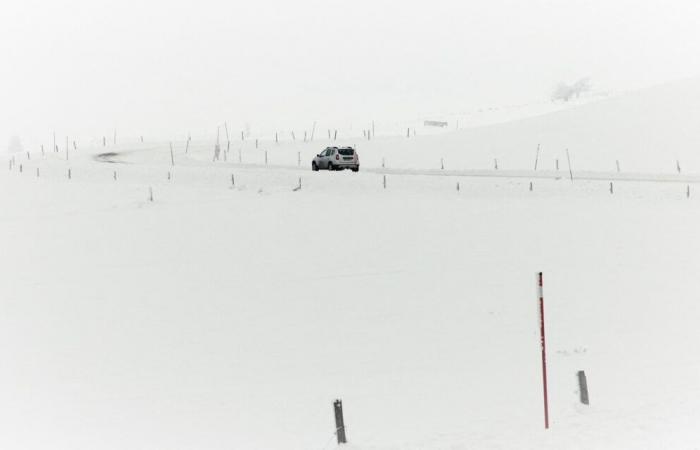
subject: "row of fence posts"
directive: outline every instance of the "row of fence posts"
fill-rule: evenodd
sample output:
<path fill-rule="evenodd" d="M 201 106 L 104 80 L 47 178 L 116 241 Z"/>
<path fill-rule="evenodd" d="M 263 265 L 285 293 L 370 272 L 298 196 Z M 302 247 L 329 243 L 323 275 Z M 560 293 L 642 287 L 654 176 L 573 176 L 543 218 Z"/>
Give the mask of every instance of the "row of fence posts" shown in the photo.
<path fill-rule="evenodd" d="M 387 189 L 387 177 L 385 173 L 383 176 L 382 183 L 383 189 Z M 609 182 L 609 190 L 610 194 L 614 194 L 614 186 L 613 182 Z M 689 183 L 686 187 L 686 197 L 690 198 L 691 192 Z M 299 183 L 297 187 L 292 190 L 296 191 L 301 190 L 301 178 L 299 178 Z M 12 158 L 9 162 L 9 170 L 11 170 L 15 164 Z M 172 178 L 172 174 L 171 171 L 167 171 L 167 179 L 169 182 Z M 533 192 L 534 188 L 533 182 L 529 182 L 529 191 Z M 69 168 L 67 172 L 68 179 L 72 179 L 71 169 Z M 456 182 L 456 191 L 460 192 L 461 188 L 460 183 Z M 117 181 L 117 172 L 113 170 L 113 179 Z M 36 167 L 36 176 L 40 177 L 40 169 Z M 20 162 L 19 167 L 19 172 L 23 173 L 23 166 Z M 235 186 L 233 174 L 231 175 L 232 185 Z M 265 163 L 267 164 L 267 151 L 266 153 Z M 298 158 L 298 162 L 300 165 L 300 155 Z M 172 163 L 174 167 L 174 159 Z"/>
<path fill-rule="evenodd" d="M 171 141 L 170 146 L 170 152 L 171 166 L 175 167 L 175 162 L 173 146 Z M 217 144 L 215 150 L 214 160 L 218 160 L 219 153 L 218 134 L 217 129 Z M 538 144 L 534 170 L 537 170 L 540 148 Z M 9 163 L 9 169 L 11 170 L 15 164 L 15 159 L 13 156 Z M 610 195 L 614 193 L 614 184 L 610 181 L 609 186 Z M 297 165 L 301 166 L 301 154 L 297 151 Z M 690 185 L 688 184 L 686 188 L 686 197 L 690 199 Z M 387 179 L 384 174 L 382 184 L 385 190 L 387 187 Z M 188 135 L 185 152 L 186 154 L 188 150 L 191 139 Z M 265 149 L 265 165 L 268 165 L 268 151 Z M 444 170 L 444 158 L 440 158 L 440 162 L 441 170 Z M 498 160 L 494 158 L 494 168 L 498 171 Z M 529 182 L 529 192 L 534 190 L 533 182 Z M 620 172 L 620 165 L 619 160 L 616 160 L 616 167 L 618 172 Z M 66 159 L 68 159 L 68 139 L 66 140 Z M 679 160 L 675 162 L 679 173 L 681 172 Z M 225 153 L 225 159 L 230 147 L 230 142 L 229 140 Z M 386 166 L 384 157 L 382 160 L 381 168 L 385 168 Z M 241 149 L 239 149 L 239 164 L 242 160 Z M 456 185 L 456 190 L 460 192 L 460 184 L 458 181 Z M 18 171 L 23 172 L 23 167 L 20 163 Z M 71 170 L 68 168 L 68 178 L 71 179 Z M 31 160 L 30 152 L 27 152 L 27 160 Z M 37 177 L 41 176 L 38 167 L 36 170 Z M 169 181 L 171 178 L 171 171 L 166 175 Z M 77 149 L 77 143 L 73 141 L 74 150 Z M 298 187 L 293 190 L 301 190 L 301 182 Z M 228 141 L 228 130 L 225 123 L 227 139 Z M 557 170 L 559 165 L 557 158 L 556 162 Z M 114 171 L 114 180 L 118 179 Z M 258 141 L 256 138 L 256 149 L 258 145 Z M 116 144 L 116 131 L 114 143 Z M 141 135 L 141 143 L 144 139 Z M 337 137 L 337 129 L 335 133 Z M 43 144 L 42 146 L 42 154 L 43 152 Z M 568 148 L 567 150 L 567 158 L 568 156 Z M 329 134 L 330 137 L 330 130 L 328 130 Z M 369 129 L 367 133 L 369 136 Z"/>

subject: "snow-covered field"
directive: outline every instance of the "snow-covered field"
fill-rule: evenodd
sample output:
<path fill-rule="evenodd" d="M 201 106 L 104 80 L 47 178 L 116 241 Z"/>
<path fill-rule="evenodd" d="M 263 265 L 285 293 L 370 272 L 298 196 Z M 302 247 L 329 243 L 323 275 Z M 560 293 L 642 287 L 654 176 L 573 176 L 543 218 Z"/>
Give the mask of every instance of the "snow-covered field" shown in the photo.
<path fill-rule="evenodd" d="M 0 172 L 2 247 L 0 297 L 0 449 L 325 449 L 335 447 L 332 400 L 343 398 L 349 449 L 435 449 L 697 448 L 700 441 L 700 301 L 700 240 L 699 131 L 700 83 L 691 80 L 515 122 L 409 138 L 385 136 L 369 141 L 355 135 L 336 144 L 357 144 L 362 164 L 361 172 L 310 172 L 309 160 L 329 142 L 318 138 L 312 143 L 233 142 L 226 161 L 212 162 L 213 141 L 195 140 L 186 155 L 184 142 L 175 142 L 175 165 L 172 169 L 168 141 L 98 146 L 62 153 L 15 155 L 15 166 Z M 551 429 L 544 431 L 535 272 L 544 271 L 550 393 Z M 587 371 L 591 406 L 578 404 L 576 371 Z M 569 181 L 565 149 L 572 155 L 574 182 Z M 93 158 L 103 152 L 116 152 L 110 164 Z M 537 144 L 542 145 L 538 171 L 532 172 Z"/>

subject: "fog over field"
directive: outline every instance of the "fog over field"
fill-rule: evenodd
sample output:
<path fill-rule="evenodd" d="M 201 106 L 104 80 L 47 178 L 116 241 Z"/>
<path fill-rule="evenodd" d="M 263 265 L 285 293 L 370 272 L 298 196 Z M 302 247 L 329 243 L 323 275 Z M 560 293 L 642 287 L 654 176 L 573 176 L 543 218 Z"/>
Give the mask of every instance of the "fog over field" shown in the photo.
<path fill-rule="evenodd" d="M 0 276 L 0 450 L 303 450 L 692 449 L 700 442 L 700 72 L 698 2 L 624 1 L 254 1 L 7 1 L 0 3 Z"/>
<path fill-rule="evenodd" d="M 700 74 L 700 60 L 694 57 L 699 43 L 695 18 L 700 14 L 698 2 L 573 0 L 569 1 L 418 1 L 402 2 L 358 0 L 243 1 L 83 0 L 6 0 L 0 6 L 0 53 L 4 59 L 0 76 L 0 146 L 5 147 L 10 136 L 17 135 L 29 146 L 55 130 L 61 136 L 98 137 L 118 129 L 121 135 L 172 137 L 175 133 L 208 132 L 224 121 L 241 130 L 248 123 L 253 131 L 310 127 L 313 121 L 332 121 L 338 127 L 372 121 L 391 121 L 547 100 L 557 84 L 589 77 L 598 91 L 616 92 Z"/>

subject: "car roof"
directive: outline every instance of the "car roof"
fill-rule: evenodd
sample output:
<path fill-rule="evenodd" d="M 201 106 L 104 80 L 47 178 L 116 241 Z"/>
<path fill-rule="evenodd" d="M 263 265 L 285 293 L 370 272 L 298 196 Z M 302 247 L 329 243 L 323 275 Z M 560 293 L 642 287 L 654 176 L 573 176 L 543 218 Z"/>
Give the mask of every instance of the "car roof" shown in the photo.
<path fill-rule="evenodd" d="M 350 149 L 354 150 L 354 147 L 350 146 L 336 147 L 338 146 L 330 146 L 325 148 L 328 150 L 329 149 L 337 149 L 335 150 L 342 149 Z"/>

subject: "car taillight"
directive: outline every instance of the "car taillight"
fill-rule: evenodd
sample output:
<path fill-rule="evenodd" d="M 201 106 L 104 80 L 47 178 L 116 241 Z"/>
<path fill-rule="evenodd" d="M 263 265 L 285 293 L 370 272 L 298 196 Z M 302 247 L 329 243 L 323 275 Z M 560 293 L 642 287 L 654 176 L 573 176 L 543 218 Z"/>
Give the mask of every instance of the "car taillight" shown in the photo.
<path fill-rule="evenodd" d="M 339 156 L 340 155 L 336 154 L 335 159 L 338 160 L 339 160 Z"/>

